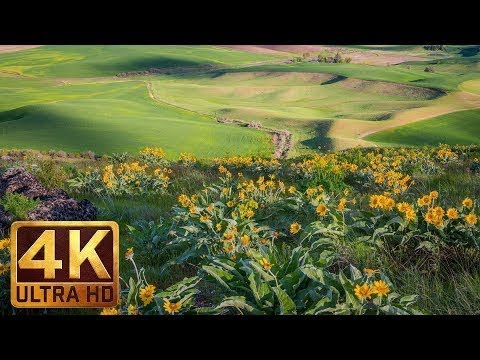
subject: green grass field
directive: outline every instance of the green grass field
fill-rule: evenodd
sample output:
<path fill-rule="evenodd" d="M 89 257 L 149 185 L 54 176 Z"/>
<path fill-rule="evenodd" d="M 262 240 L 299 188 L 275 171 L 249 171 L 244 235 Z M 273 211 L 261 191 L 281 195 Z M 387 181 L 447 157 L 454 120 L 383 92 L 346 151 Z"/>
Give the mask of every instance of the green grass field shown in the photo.
<path fill-rule="evenodd" d="M 480 110 L 469 110 L 465 111 L 455 112 L 391 129 L 380 132 L 366 137 L 367 140 L 385 144 L 417 146 L 422 145 L 435 145 L 441 143 L 466 145 L 471 144 L 478 143 L 480 135 Z"/>
<path fill-rule="evenodd" d="M 466 116 L 466 125 L 458 130 L 453 129 L 460 121 L 457 112 L 480 109 L 480 71 L 478 46 L 448 46 L 448 52 L 427 52 L 420 45 L 390 46 L 358 45 L 344 47 L 362 53 L 375 52 L 413 56 L 422 56 L 426 61 L 412 61 L 394 65 L 334 64 L 310 62 L 286 64 L 287 53 L 266 54 L 213 46 L 46 46 L 10 53 L 0 53 L 0 130 L 3 148 L 63 149 L 69 151 L 91 151 L 100 152 L 136 151 L 146 145 L 163 146 L 173 157 L 182 151 L 190 151 L 201 157 L 240 154 L 270 154 L 274 151 L 270 135 L 264 131 L 217 123 L 216 118 L 229 118 L 246 122 L 260 122 L 265 128 L 291 131 L 294 145 L 288 156 L 295 156 L 319 149 L 335 149 L 361 145 L 371 146 L 376 142 L 387 144 L 416 144 L 418 136 L 405 139 L 422 124 L 437 124 L 439 114 L 453 120 L 441 121 L 441 125 L 424 127 L 425 139 L 432 141 L 440 137 L 443 142 L 479 142 L 472 116 Z M 152 69 L 163 69 L 161 74 L 121 77 L 115 74 Z M 433 66 L 433 73 L 423 71 L 426 66 Z M 397 131 L 403 134 L 399 143 Z M 411 122 L 431 118 L 416 124 Z"/>

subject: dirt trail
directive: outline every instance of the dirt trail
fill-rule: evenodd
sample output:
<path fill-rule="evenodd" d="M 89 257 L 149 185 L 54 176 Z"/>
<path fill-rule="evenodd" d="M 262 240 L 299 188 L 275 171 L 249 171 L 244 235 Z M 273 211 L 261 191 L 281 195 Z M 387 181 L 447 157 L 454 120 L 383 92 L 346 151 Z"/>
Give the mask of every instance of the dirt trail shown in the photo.
<path fill-rule="evenodd" d="M 29 49 L 39 47 L 43 45 L 0 45 L 0 54 L 3 53 L 14 52 Z"/>
<path fill-rule="evenodd" d="M 212 117 L 211 115 L 198 112 L 172 104 L 161 99 L 154 93 L 153 84 L 148 81 L 146 83 L 149 97 L 154 101 L 186 111 L 207 117 L 220 123 L 252 128 L 269 133 L 272 137 L 272 141 L 274 146 L 274 150 L 273 157 L 277 159 L 285 159 L 293 146 L 293 136 L 288 130 L 279 130 L 267 128 L 257 122 L 246 122 L 237 119 L 219 118 Z"/>

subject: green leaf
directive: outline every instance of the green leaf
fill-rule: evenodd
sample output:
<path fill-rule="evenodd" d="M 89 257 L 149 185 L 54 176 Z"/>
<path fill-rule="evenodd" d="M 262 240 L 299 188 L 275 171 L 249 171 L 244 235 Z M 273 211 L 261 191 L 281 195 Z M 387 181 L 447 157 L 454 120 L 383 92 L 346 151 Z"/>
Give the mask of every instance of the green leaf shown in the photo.
<path fill-rule="evenodd" d="M 136 289 L 136 285 L 134 279 L 131 277 L 130 276 L 129 283 L 129 290 L 127 298 L 127 304 L 131 304 L 132 297 L 134 296 Z"/>
<path fill-rule="evenodd" d="M 339 275 L 339 279 L 342 286 L 345 292 L 346 296 L 346 303 L 356 308 L 360 308 L 361 304 L 358 298 L 356 296 L 355 297 L 353 284 L 344 274 L 342 270 Z"/>
<path fill-rule="evenodd" d="M 322 284 L 322 285 L 326 285 L 325 272 L 323 269 L 315 267 L 316 266 L 310 265 L 306 265 L 302 267 L 299 270 L 309 278 Z"/>
<path fill-rule="evenodd" d="M 354 281 L 359 280 L 363 278 L 363 275 L 360 270 L 359 270 L 354 266 L 351 264 L 350 263 L 349 267 L 351 275 Z"/>
<path fill-rule="evenodd" d="M 281 315 L 288 314 L 296 314 L 296 306 L 294 302 L 290 297 L 284 290 L 277 286 L 273 288 L 273 290 L 279 301 L 280 305 L 280 313 Z"/>
<path fill-rule="evenodd" d="M 380 307 L 380 309 L 384 314 L 391 315 L 410 315 L 409 312 L 406 311 L 398 307 L 391 305 L 387 305 Z"/>
<path fill-rule="evenodd" d="M 240 311 L 239 312 L 243 314 L 242 310 L 246 312 L 248 314 L 260 315 L 264 315 L 265 313 L 258 309 L 253 306 L 246 301 L 245 297 L 241 296 L 231 296 L 233 297 L 228 297 L 223 300 L 216 308 L 217 309 L 228 308 L 233 307 Z"/>
<path fill-rule="evenodd" d="M 418 297 L 418 295 L 410 295 L 406 296 L 403 296 L 399 301 L 402 306 L 406 306 L 407 307 L 413 304 L 417 301 Z"/>
<path fill-rule="evenodd" d="M 234 276 L 226 271 L 213 266 L 207 265 L 203 265 L 202 268 L 205 271 L 221 284 L 223 286 L 229 290 L 231 290 L 230 286 L 226 283 L 234 278 Z"/>
<path fill-rule="evenodd" d="M 249 266 L 259 273 L 263 280 L 264 279 L 266 281 L 273 281 L 275 278 L 271 275 L 266 272 L 261 265 L 258 264 L 254 261 L 249 261 L 248 264 Z"/>

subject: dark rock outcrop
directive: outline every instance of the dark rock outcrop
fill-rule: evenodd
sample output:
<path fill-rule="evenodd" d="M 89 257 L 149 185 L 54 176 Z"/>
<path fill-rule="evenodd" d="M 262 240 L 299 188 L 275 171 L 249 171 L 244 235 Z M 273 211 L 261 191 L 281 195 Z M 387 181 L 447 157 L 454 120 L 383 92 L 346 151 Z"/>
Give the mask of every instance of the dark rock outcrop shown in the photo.
<path fill-rule="evenodd" d="M 64 198 L 61 197 L 57 198 L 52 198 L 47 200 L 43 200 L 39 205 L 28 214 L 28 219 L 33 220 L 54 220 L 71 221 L 76 220 L 83 221 L 94 220 L 97 215 L 97 210 L 91 202 L 85 199 L 79 202 L 71 198 Z"/>
<path fill-rule="evenodd" d="M 22 168 L 12 168 L 4 172 L 0 178 L 0 196 L 2 196 L 6 193 L 18 193 L 22 194 L 27 197 L 32 199 L 36 199 L 46 195 L 49 193 L 49 190 L 44 187 L 38 180 L 36 177 Z"/>
<path fill-rule="evenodd" d="M 84 221 L 95 220 L 97 215 L 97 211 L 94 205 L 89 201 L 85 199 L 79 202 L 72 198 L 62 189 L 49 190 L 42 185 L 36 177 L 22 168 L 8 169 L 0 178 L 0 197 L 6 193 L 19 193 L 29 198 L 40 200 L 40 203 L 26 216 L 30 220 L 71 221 L 75 220 Z M 6 226 L 6 229 L 13 220 L 0 208 L 0 227 Z"/>

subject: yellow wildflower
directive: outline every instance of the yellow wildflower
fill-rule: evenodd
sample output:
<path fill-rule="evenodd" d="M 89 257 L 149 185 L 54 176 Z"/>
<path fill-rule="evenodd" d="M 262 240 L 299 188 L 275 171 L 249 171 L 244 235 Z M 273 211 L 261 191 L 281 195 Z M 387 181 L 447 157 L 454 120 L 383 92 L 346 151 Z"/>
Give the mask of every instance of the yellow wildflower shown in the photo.
<path fill-rule="evenodd" d="M 101 311 L 100 315 L 119 315 L 119 311 L 115 308 L 114 307 L 110 308 L 103 308 L 102 313 Z"/>
<path fill-rule="evenodd" d="M 474 225 L 476 224 L 478 220 L 476 215 L 472 213 L 470 214 L 465 217 L 465 221 L 470 225 Z"/>
<path fill-rule="evenodd" d="M 134 254 L 133 247 L 129 247 L 125 253 L 125 259 L 129 260 L 133 259 Z"/>
<path fill-rule="evenodd" d="M 290 230 L 291 234 L 294 234 L 298 233 L 301 228 L 301 225 L 297 222 L 295 222 L 290 225 Z"/>
<path fill-rule="evenodd" d="M 131 304 L 128 307 L 128 315 L 138 315 L 138 310 L 135 305 Z"/>
<path fill-rule="evenodd" d="M 182 303 L 180 302 L 176 302 L 178 303 L 170 302 L 167 298 L 165 301 L 164 299 L 164 304 L 163 306 L 165 310 L 166 311 L 170 314 L 175 314 L 176 312 L 178 313 L 182 306 Z"/>
<path fill-rule="evenodd" d="M 366 283 L 365 283 L 361 286 L 357 284 L 354 290 L 355 294 L 360 300 L 365 299 L 370 299 L 372 294 L 373 294 L 373 287 Z"/>
<path fill-rule="evenodd" d="M 376 294 L 381 297 L 388 294 L 390 291 L 390 289 L 387 283 L 382 280 L 377 280 L 379 281 L 374 281 L 373 289 L 373 293 Z"/>
<path fill-rule="evenodd" d="M 153 285 L 148 285 L 146 286 L 141 288 L 140 291 L 140 298 L 143 302 L 145 307 L 146 306 L 153 300 L 153 295 L 156 287 Z"/>
<path fill-rule="evenodd" d="M 241 245 L 244 246 L 248 245 L 250 241 L 250 236 L 248 235 L 243 235 L 241 238 Z"/>
<path fill-rule="evenodd" d="M 447 211 L 447 217 L 450 219 L 455 220 L 453 219 L 458 219 L 458 211 L 454 208 L 449 208 Z"/>
<path fill-rule="evenodd" d="M 327 214 L 328 210 L 325 204 L 323 202 L 316 207 L 316 213 L 321 216 L 325 216 Z"/>
<path fill-rule="evenodd" d="M 265 270 L 270 270 L 272 266 L 272 264 L 264 257 L 262 257 L 261 261 L 260 259 L 260 264 L 262 265 Z"/>
<path fill-rule="evenodd" d="M 473 202 L 471 198 L 466 198 L 462 201 L 462 205 L 470 209 L 471 207 L 472 209 L 473 203 Z"/>

